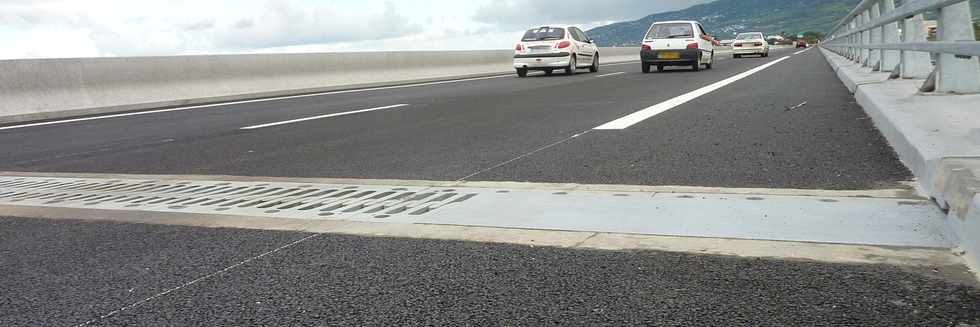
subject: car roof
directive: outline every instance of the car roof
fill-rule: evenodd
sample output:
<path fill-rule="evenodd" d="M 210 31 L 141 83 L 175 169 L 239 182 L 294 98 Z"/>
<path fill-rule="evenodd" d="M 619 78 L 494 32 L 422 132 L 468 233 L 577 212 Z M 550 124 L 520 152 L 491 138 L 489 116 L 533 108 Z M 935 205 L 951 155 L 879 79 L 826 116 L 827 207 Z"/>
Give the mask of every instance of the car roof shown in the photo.
<path fill-rule="evenodd" d="M 763 34 L 764 36 L 764 33 L 760 32 L 742 32 L 738 33 L 738 35 L 747 34 Z"/>
<path fill-rule="evenodd" d="M 552 25 L 544 25 L 529 27 L 528 30 L 532 29 L 545 28 L 558 28 L 567 29 L 576 26 L 567 25 L 556 24 Z"/>
<path fill-rule="evenodd" d="M 655 22 L 652 24 L 657 24 L 676 23 L 684 23 L 701 24 L 697 21 L 688 21 L 680 20 L 676 20 L 674 21 L 661 21 Z"/>

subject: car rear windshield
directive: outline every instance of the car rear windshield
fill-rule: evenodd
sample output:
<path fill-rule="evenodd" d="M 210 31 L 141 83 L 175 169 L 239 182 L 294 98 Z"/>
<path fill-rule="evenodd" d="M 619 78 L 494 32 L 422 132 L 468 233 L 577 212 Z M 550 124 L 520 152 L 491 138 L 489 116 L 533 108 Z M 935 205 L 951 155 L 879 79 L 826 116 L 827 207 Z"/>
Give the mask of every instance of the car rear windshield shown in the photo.
<path fill-rule="evenodd" d="M 522 41 L 528 42 L 533 41 L 554 40 L 563 39 L 565 36 L 565 30 L 562 28 L 557 28 L 543 27 L 529 30 L 523 35 Z"/>
<path fill-rule="evenodd" d="M 762 39 L 762 34 L 760 33 L 745 33 L 743 34 L 739 34 L 737 37 L 738 40 L 747 40 L 758 39 Z"/>
<path fill-rule="evenodd" d="M 689 23 L 662 23 L 660 24 L 654 24 L 646 37 L 648 39 L 659 39 L 682 38 L 690 38 L 694 37 L 694 31 L 692 25 Z"/>

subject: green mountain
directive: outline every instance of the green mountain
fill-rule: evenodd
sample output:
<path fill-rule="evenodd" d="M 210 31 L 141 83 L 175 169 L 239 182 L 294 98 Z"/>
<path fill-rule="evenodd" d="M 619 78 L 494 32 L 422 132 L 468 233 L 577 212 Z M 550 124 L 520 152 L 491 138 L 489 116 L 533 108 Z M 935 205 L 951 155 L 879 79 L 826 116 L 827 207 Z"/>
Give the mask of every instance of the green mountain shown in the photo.
<path fill-rule="evenodd" d="M 733 38 L 734 33 L 745 31 L 760 31 L 768 35 L 783 32 L 794 35 L 807 31 L 826 32 L 861 1 L 859 0 L 719 0 L 677 11 L 653 14 L 635 21 L 621 22 L 592 29 L 587 33 L 602 46 L 614 46 L 635 45 L 640 43 L 644 34 L 653 22 L 671 20 L 696 20 L 701 22 L 710 33 L 721 39 Z"/>

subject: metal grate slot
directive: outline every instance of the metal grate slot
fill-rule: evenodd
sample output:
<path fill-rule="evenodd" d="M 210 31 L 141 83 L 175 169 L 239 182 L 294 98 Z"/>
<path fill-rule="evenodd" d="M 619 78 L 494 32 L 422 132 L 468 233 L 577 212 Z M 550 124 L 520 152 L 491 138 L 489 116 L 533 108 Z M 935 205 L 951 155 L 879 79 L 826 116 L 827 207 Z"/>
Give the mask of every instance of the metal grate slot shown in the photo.
<path fill-rule="evenodd" d="M 20 205 L 95 208 L 102 210 L 178 211 L 182 212 L 213 213 L 218 210 L 223 214 L 262 216 L 291 217 L 314 219 L 370 219 L 379 214 L 387 218 L 400 214 L 421 215 L 441 207 L 466 200 L 472 197 L 449 189 L 437 190 L 415 187 L 308 184 L 204 181 L 169 181 L 81 178 L 11 177 L 0 176 L 0 204 L 13 203 Z"/>

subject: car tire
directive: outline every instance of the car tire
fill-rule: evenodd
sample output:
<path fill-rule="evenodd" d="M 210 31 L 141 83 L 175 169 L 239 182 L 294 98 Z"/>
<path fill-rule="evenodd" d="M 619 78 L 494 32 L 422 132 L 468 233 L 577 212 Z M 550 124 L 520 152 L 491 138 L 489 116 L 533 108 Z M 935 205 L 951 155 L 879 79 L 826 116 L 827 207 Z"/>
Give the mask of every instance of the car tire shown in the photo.
<path fill-rule="evenodd" d="M 663 72 L 665 68 L 665 66 L 661 64 L 662 65 L 657 65 L 657 72 L 660 73 L 658 72 Z"/>
<path fill-rule="evenodd" d="M 712 51 L 711 54 L 710 61 L 705 66 L 706 69 L 712 69 L 713 65 L 714 57 L 714 51 Z"/>
<path fill-rule="evenodd" d="M 701 64 L 700 59 L 696 59 L 693 63 L 692 66 L 692 70 L 696 72 L 700 71 L 701 69 Z"/>
<path fill-rule="evenodd" d="M 565 68 L 565 74 L 570 76 L 575 74 L 577 69 L 577 62 L 576 55 L 575 57 L 574 55 L 570 57 L 569 66 Z"/>
<path fill-rule="evenodd" d="M 592 65 L 589 67 L 590 72 L 595 73 L 599 71 L 599 56 L 597 52 L 594 56 Z"/>
<path fill-rule="evenodd" d="M 738 59 L 741 58 L 741 55 L 737 54 L 734 54 L 733 57 L 734 59 Z"/>
<path fill-rule="evenodd" d="M 651 64 L 643 63 L 641 63 L 641 69 L 643 73 L 650 73 L 651 69 Z"/>
<path fill-rule="evenodd" d="M 544 73 L 546 76 L 551 76 L 553 74 L 553 70 L 549 69 L 547 70 L 545 70 Z"/>
<path fill-rule="evenodd" d="M 528 69 L 524 68 L 517 68 L 516 71 L 519 78 L 522 78 L 527 77 L 528 71 Z"/>

